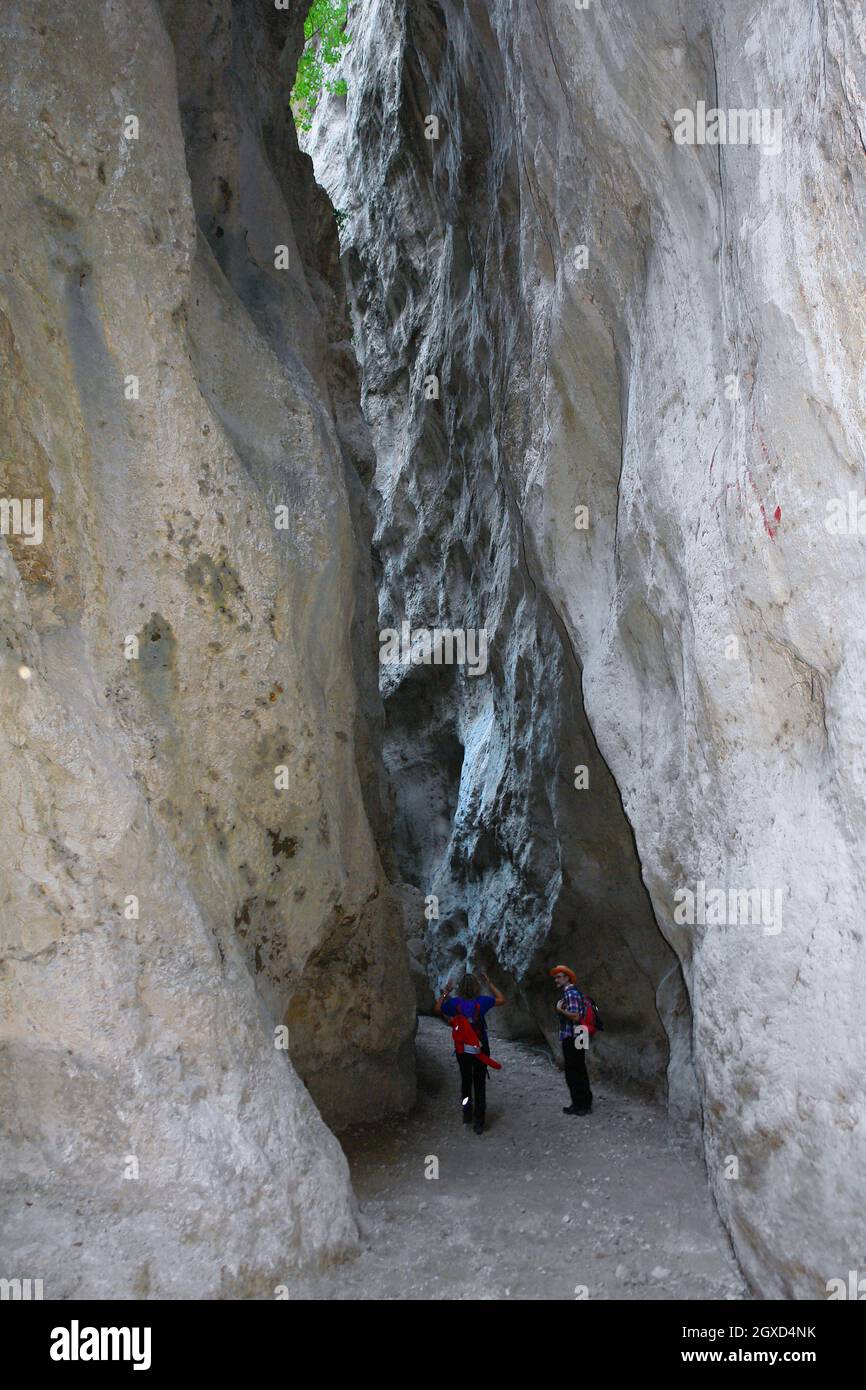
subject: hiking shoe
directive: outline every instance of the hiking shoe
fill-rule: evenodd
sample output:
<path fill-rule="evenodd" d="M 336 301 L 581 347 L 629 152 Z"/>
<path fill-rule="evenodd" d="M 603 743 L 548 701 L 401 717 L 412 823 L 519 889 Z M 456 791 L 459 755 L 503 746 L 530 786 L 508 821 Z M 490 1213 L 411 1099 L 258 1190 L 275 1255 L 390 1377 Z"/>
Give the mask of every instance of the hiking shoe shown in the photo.
<path fill-rule="evenodd" d="M 484 1121 L 480 1119 L 476 1119 L 473 1126 L 474 1132 L 477 1134 L 482 1134 L 484 1131 Z"/>
<path fill-rule="evenodd" d="M 575 1115 L 579 1113 L 574 1106 L 567 1106 L 562 1108 L 564 1114 Z"/>

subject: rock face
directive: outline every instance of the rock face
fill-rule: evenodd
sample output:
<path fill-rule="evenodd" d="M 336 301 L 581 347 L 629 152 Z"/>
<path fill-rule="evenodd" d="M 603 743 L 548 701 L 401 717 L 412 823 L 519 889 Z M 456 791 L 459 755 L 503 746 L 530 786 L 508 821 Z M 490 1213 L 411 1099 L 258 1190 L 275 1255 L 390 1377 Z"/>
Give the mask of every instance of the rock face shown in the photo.
<path fill-rule="evenodd" d="M 347 101 L 326 102 L 310 139 L 319 177 L 346 218 L 343 245 L 377 461 L 374 490 L 382 626 L 488 628 L 489 673 L 412 665 L 385 671 L 386 755 L 397 786 L 399 864 L 406 878 L 441 904 L 426 933 L 432 973 L 493 953 L 539 1019 L 532 978 L 566 951 L 609 1012 L 611 1060 L 640 1077 L 657 1073 L 662 1055 L 655 1006 L 670 1040 L 673 1101 L 688 1110 L 696 1076 L 710 1184 L 747 1276 L 764 1296 L 825 1297 L 826 1281 L 866 1262 L 861 998 L 866 972 L 858 907 L 864 889 L 862 545 L 864 204 L 866 21 L 861 3 L 794 10 L 782 3 L 541 5 L 374 0 L 352 8 Z M 574 766 L 588 767 L 588 788 L 573 787 Z M 426 399 L 424 379 L 436 375 L 441 398 Z"/>
<path fill-rule="evenodd" d="M 363 485 L 372 460 L 348 339 L 333 215 L 297 145 L 287 108 L 303 10 L 238 3 L 60 7 L 38 0 L 3 7 L 4 126 L 0 313 L 3 518 L 0 695 L 4 814 L 0 842 L 3 910 L 2 1061 L 3 1276 L 44 1278 L 46 1297 L 268 1295 L 301 1261 L 345 1255 L 358 1235 L 346 1163 L 300 1080 L 335 1126 L 412 1102 L 414 997 L 402 941 L 402 905 L 379 856 L 388 831 L 375 674 L 375 610 Z M 45 534 L 24 535 L 13 500 L 42 500 Z"/>

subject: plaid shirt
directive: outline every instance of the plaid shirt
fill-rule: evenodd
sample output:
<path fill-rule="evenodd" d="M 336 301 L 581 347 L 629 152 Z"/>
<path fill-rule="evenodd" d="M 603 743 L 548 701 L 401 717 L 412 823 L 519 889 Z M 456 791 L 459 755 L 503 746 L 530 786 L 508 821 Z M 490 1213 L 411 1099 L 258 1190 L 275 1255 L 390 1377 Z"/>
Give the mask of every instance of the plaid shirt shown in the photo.
<path fill-rule="evenodd" d="M 566 1010 L 570 1013 L 577 1013 L 579 1017 L 578 1027 L 585 1017 L 586 1009 L 585 999 L 581 992 L 574 985 L 567 985 L 561 996 L 561 1002 Z M 560 1013 L 560 1040 L 575 1036 L 575 1024 Z"/>

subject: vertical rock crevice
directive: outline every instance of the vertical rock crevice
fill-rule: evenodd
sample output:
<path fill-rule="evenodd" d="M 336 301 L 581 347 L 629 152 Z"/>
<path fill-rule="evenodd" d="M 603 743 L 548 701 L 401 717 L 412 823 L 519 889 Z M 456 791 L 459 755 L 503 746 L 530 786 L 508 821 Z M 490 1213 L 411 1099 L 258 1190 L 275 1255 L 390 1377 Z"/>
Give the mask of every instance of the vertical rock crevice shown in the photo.
<path fill-rule="evenodd" d="M 528 311 L 522 278 L 530 272 L 521 243 L 522 155 L 506 100 L 508 66 L 482 9 L 384 3 L 359 8 L 352 14 L 348 103 L 326 100 L 308 141 L 319 179 L 345 214 L 344 259 L 359 343 L 364 410 L 377 448 L 373 496 L 381 627 L 486 629 L 490 670 L 473 676 L 465 668 L 424 665 L 384 668 L 385 754 L 397 799 L 396 848 L 401 874 L 420 891 L 414 904 L 432 978 L 440 983 L 464 961 L 494 969 L 511 997 L 505 1027 L 555 1036 L 546 968 L 562 955 L 575 959 L 587 988 L 604 1001 L 611 1028 L 598 1050 L 601 1067 L 670 1096 L 677 1113 L 696 1116 L 686 993 L 670 990 L 680 977 L 678 963 L 656 927 L 628 821 L 584 710 L 580 654 L 547 589 L 524 507 L 536 445 L 528 377 L 540 327 Z M 426 896 L 436 897 L 439 916 L 426 923 L 422 917 Z M 429 115 L 439 120 L 439 139 L 424 138 Z"/>

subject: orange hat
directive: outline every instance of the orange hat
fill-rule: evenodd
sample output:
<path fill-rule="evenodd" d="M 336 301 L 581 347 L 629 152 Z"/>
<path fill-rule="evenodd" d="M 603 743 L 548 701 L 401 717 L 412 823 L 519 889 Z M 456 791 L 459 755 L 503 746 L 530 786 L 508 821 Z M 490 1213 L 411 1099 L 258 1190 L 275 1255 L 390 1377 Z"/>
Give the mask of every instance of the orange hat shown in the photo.
<path fill-rule="evenodd" d="M 576 977 L 575 972 L 565 965 L 557 965 L 550 970 L 549 973 L 552 977 L 559 973 L 565 974 L 569 979 L 573 986 L 576 982 Z"/>

